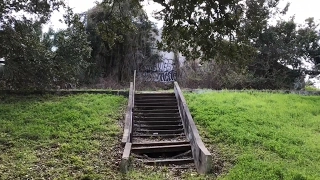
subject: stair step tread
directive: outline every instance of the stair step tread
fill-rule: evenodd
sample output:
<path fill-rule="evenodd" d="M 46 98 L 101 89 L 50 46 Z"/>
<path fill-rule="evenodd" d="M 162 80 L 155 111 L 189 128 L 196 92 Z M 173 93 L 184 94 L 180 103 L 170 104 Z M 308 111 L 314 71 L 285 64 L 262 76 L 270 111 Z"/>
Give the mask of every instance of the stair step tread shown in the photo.
<path fill-rule="evenodd" d="M 135 93 L 136 96 L 158 96 L 156 95 L 160 96 L 164 96 L 168 95 L 171 96 L 175 96 L 175 93 L 161 93 L 163 92 L 159 93 L 161 92 L 157 93 L 145 93 L 141 92 L 139 93 Z"/>
<path fill-rule="evenodd" d="M 185 158 L 183 159 L 167 159 L 145 160 L 140 160 L 145 164 L 150 165 L 154 165 L 154 164 L 158 165 L 162 165 L 177 164 L 183 164 L 194 163 L 194 159 L 192 158 Z"/>
<path fill-rule="evenodd" d="M 175 113 L 179 113 L 179 109 L 177 107 L 174 109 L 161 109 L 147 110 L 143 110 L 139 109 L 135 110 L 134 111 L 135 114 L 136 112 L 139 113 L 160 113 L 164 112 L 167 113 L 171 112 Z"/>
<path fill-rule="evenodd" d="M 153 95 L 155 96 L 151 95 L 152 96 L 148 95 L 150 96 L 135 96 L 135 100 L 151 99 L 176 99 L 176 97 L 175 96 L 171 96 L 167 95 L 168 96 L 163 96 Z"/>
<path fill-rule="evenodd" d="M 180 116 L 174 117 L 138 117 L 134 116 L 134 121 L 181 121 L 181 117 Z"/>
<path fill-rule="evenodd" d="M 161 98 L 157 99 L 147 98 L 143 98 L 139 99 L 135 99 L 135 101 L 142 102 L 146 102 L 155 101 L 159 102 L 158 101 L 162 102 L 171 101 L 176 101 L 176 99 L 174 98 Z"/>
<path fill-rule="evenodd" d="M 134 124 L 136 125 L 135 127 L 143 128 L 152 130 L 163 129 L 178 129 L 183 128 L 183 127 L 182 123 L 181 125 L 140 125 Z"/>
<path fill-rule="evenodd" d="M 172 149 L 184 147 L 191 147 L 191 145 L 189 144 L 172 144 L 174 145 L 170 145 L 156 146 L 150 146 L 136 147 L 132 147 L 132 150 L 148 149 L 163 149 L 165 148 L 170 149 L 170 148 Z"/>
<path fill-rule="evenodd" d="M 190 144 L 190 142 L 186 140 L 187 141 L 162 141 L 154 142 L 150 141 L 150 142 L 147 141 L 142 143 L 140 142 L 133 142 L 132 145 L 133 147 L 144 146 L 160 146 L 171 145 L 186 144 Z"/>
<path fill-rule="evenodd" d="M 139 112 L 135 112 L 134 110 L 134 115 L 141 115 L 139 114 L 144 115 L 180 115 L 180 113 L 178 112 L 172 112 L 174 113 L 170 112 L 164 112 L 166 111 L 162 112 L 151 112 L 147 113 L 143 112 L 145 113 Z"/>
<path fill-rule="evenodd" d="M 179 125 L 181 124 L 182 126 L 182 122 L 180 121 L 134 121 L 134 124 L 139 125 L 144 124 L 146 124 L 151 125 L 149 124 L 158 125 Z"/>
<path fill-rule="evenodd" d="M 148 106 L 157 107 L 161 106 L 160 107 L 166 106 L 164 107 L 173 106 L 177 105 L 177 102 L 164 102 L 166 103 L 162 102 L 146 103 L 135 102 L 134 105 L 139 107 Z"/>
<path fill-rule="evenodd" d="M 133 137 L 148 138 L 154 137 L 157 138 L 157 137 L 162 138 L 160 137 L 164 138 L 173 137 L 171 138 L 176 137 L 180 137 L 184 136 L 183 137 L 185 136 L 184 133 L 180 133 L 182 134 L 133 134 Z"/>
<path fill-rule="evenodd" d="M 135 131 L 148 132 L 154 132 L 152 131 L 157 132 L 169 132 L 178 131 L 182 131 L 185 129 L 166 129 L 152 130 L 143 128 L 142 130 L 142 128 L 138 130 Z"/>
<path fill-rule="evenodd" d="M 186 151 L 191 150 L 191 145 L 189 144 L 179 144 L 177 145 L 171 145 L 153 146 L 148 146 L 132 147 L 132 152 L 136 154 L 147 153 L 155 153 L 162 152 L 160 153 L 171 152 L 175 152 Z"/>
<path fill-rule="evenodd" d="M 139 114 L 135 113 L 133 114 L 134 118 L 143 119 L 159 119 L 172 118 L 177 119 L 175 118 L 180 118 L 180 114 Z"/>
<path fill-rule="evenodd" d="M 138 106 L 140 107 L 135 107 L 134 111 L 139 110 L 146 110 L 141 108 L 148 108 L 148 109 L 152 108 L 154 111 L 154 109 L 158 110 L 162 109 L 160 110 L 165 109 L 172 109 L 170 108 L 175 109 L 179 108 L 176 106 L 175 106 Z"/>
<path fill-rule="evenodd" d="M 138 129 L 140 130 L 136 130 L 133 132 L 142 133 L 147 133 L 151 134 L 149 133 L 153 134 L 155 133 L 162 134 L 172 134 L 183 133 L 184 131 L 183 129 L 171 130 L 154 130 L 142 129 Z"/>

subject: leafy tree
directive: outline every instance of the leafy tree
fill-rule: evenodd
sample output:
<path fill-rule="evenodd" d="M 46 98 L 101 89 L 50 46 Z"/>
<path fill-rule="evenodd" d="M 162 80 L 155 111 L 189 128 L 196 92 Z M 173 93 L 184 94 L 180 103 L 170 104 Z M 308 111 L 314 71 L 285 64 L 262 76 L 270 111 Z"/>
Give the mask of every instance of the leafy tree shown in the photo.
<path fill-rule="evenodd" d="M 99 4 L 87 12 L 87 28 L 92 48 L 92 63 L 95 63 L 90 67 L 90 71 L 88 74 L 97 77 L 117 76 L 116 80 L 120 82 L 126 80 L 132 77 L 133 71 L 134 69 L 138 69 L 140 65 L 144 64 L 157 62 L 158 56 L 151 51 L 155 41 L 152 34 L 158 34 L 154 24 L 149 21 L 147 16 L 140 5 L 134 4 L 133 1 L 118 1 L 111 4 L 107 2 Z"/>
<path fill-rule="evenodd" d="M 55 82 L 65 81 L 69 82 L 74 79 L 79 68 L 83 63 L 84 57 L 90 53 L 90 48 L 86 40 L 87 38 L 84 30 L 84 26 L 79 22 L 79 17 L 73 14 L 69 9 L 65 18 L 69 23 L 69 28 L 54 35 L 53 39 L 49 36 L 53 34 L 52 31 L 47 34 L 42 34 L 42 26 L 49 18 L 52 11 L 56 10 L 60 7 L 65 7 L 62 1 L 51 0 L 49 1 L 5 1 L 1 6 L 1 21 L 0 38 L 2 43 L 0 45 L 0 57 L 4 58 L 6 62 L 4 80 L 5 84 L 2 84 L 2 88 L 21 89 L 43 89 L 55 87 Z M 22 17 L 16 17 L 13 13 L 23 13 Z"/>
<path fill-rule="evenodd" d="M 230 44 L 230 51 L 224 55 L 230 55 L 230 58 L 234 59 L 234 53 L 228 53 L 234 50 L 240 51 L 243 50 L 243 52 L 237 54 L 245 55 L 247 51 L 251 57 L 251 49 L 241 45 L 250 41 L 250 34 L 256 34 L 265 26 L 268 19 L 278 4 L 279 0 L 248 0 L 244 1 L 236 0 L 215 0 L 209 1 L 191 0 L 187 1 L 177 0 L 168 1 L 160 0 L 153 0 L 163 5 L 164 9 L 158 13 L 158 17 L 164 19 L 165 23 L 163 33 L 164 42 L 163 47 L 166 49 L 171 50 L 176 48 L 190 59 L 202 58 L 200 59 L 205 60 L 214 59 L 218 53 L 224 53 L 225 48 L 220 48 Z M 245 29 L 247 31 L 245 36 L 241 36 Z M 250 28 L 245 26 L 250 24 Z"/>
<path fill-rule="evenodd" d="M 319 24 L 317 24 L 314 20 L 314 18 L 309 18 L 304 21 L 307 22 L 303 25 L 301 25 L 297 31 L 297 46 L 299 51 L 299 55 L 306 61 L 314 65 L 314 69 L 316 70 L 320 70 L 320 31 L 318 30 Z"/>
<path fill-rule="evenodd" d="M 68 83 L 78 84 L 81 76 L 90 64 L 90 56 L 91 50 L 90 44 L 87 39 L 88 38 L 84 24 L 80 20 L 80 16 L 77 14 L 73 14 L 70 8 L 69 8 L 65 17 L 65 23 L 70 25 L 67 29 L 56 31 L 58 32 L 53 32 L 53 30 L 49 30 L 49 32 L 44 34 L 44 38 L 42 42 L 46 45 L 48 52 L 53 51 L 54 56 L 50 61 L 53 63 L 50 65 L 50 69 L 53 70 L 52 75 L 53 79 L 52 84 L 61 86 L 61 84 Z"/>
<path fill-rule="evenodd" d="M 305 62 L 309 62 L 315 64 L 317 59 L 317 52 L 319 52 L 319 35 L 316 29 L 316 25 L 312 19 L 308 19 L 306 24 L 298 26 L 294 21 L 294 19 L 287 21 L 278 21 L 276 25 L 268 26 L 262 30 L 250 44 L 258 50 L 258 54 L 254 60 L 250 65 L 250 71 L 254 73 L 256 77 L 260 77 L 265 82 L 260 82 L 260 84 L 269 84 L 268 88 L 276 88 L 285 87 L 287 88 L 291 87 L 295 79 L 301 79 L 303 74 L 307 74 L 311 71 L 306 71 L 303 66 Z M 313 74 L 316 71 L 312 71 Z"/>
<path fill-rule="evenodd" d="M 27 19 L 29 19 L 36 18 L 40 23 L 44 23 L 48 21 L 50 17 L 52 12 L 59 9 L 60 7 L 64 7 L 64 1 L 62 0 L 41 0 L 43 1 L 35 0 L 27 0 L 29 1 L 21 0 L 2 0 L 2 3 L 0 3 L 0 24 L 1 26 L 10 24 L 13 25 L 13 24 L 17 18 L 17 13 L 19 13 L 23 14 L 23 18 L 27 18 L 26 13 L 30 18 Z"/>
<path fill-rule="evenodd" d="M 295 78 L 300 78 L 302 74 L 317 74 L 320 72 L 312 71 L 306 71 L 302 66 L 305 61 L 310 62 L 315 68 L 319 68 L 320 55 L 318 26 L 312 18 L 307 19 L 305 25 L 299 26 L 295 23 L 293 19 L 286 21 L 281 20 L 275 26 L 269 23 L 272 18 L 279 18 L 288 11 L 289 3 L 282 9 L 278 8 L 279 0 L 250 0 L 240 1 L 236 0 L 224 1 L 217 0 L 209 1 L 192 0 L 183 2 L 179 0 L 166 1 L 162 0 L 153 0 L 163 5 L 164 9 L 158 13 L 158 17 L 163 19 L 165 22 L 163 34 L 164 42 L 163 49 L 173 50 L 177 49 L 191 59 L 201 58 L 201 60 L 213 60 L 219 63 L 226 64 L 230 64 L 230 67 L 235 67 L 240 74 L 244 72 L 253 73 L 260 87 L 269 88 L 278 88 L 291 86 Z"/>

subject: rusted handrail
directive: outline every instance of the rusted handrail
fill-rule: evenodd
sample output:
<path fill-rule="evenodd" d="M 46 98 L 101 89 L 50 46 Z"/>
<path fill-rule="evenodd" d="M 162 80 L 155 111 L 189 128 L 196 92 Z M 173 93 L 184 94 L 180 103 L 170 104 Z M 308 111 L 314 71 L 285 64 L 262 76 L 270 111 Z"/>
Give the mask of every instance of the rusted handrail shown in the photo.
<path fill-rule="evenodd" d="M 207 149 L 202 141 L 198 131 L 192 117 L 188 107 L 185 99 L 179 86 L 177 82 L 174 82 L 174 89 L 178 104 L 179 110 L 181 115 L 186 136 L 190 142 L 192 149 L 192 153 L 194 160 L 198 173 L 202 174 L 206 174 L 211 172 L 212 170 L 212 157 L 210 153 Z"/>

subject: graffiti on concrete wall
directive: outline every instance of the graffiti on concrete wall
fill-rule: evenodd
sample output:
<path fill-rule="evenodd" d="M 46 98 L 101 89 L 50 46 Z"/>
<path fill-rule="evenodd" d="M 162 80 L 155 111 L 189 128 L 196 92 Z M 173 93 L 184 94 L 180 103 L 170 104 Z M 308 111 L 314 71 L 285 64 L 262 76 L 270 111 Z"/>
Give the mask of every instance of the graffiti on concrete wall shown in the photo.
<path fill-rule="evenodd" d="M 139 78 L 143 81 L 165 82 L 169 82 L 176 81 L 177 77 L 177 74 L 175 70 L 175 66 L 172 59 L 163 59 L 162 61 L 153 66 L 148 66 L 148 65 L 143 67 L 137 72 L 138 78 Z"/>

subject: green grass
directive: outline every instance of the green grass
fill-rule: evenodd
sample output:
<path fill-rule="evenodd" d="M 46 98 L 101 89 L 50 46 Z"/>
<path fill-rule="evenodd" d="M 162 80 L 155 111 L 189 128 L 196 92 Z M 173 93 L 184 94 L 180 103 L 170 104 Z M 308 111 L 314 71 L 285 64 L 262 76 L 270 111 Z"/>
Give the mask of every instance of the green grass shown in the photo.
<path fill-rule="evenodd" d="M 320 97 L 285 94 L 253 93 L 210 92 L 201 94 L 185 94 L 188 105 L 196 123 L 200 128 L 205 141 L 208 146 L 213 146 L 220 156 L 223 161 L 223 172 L 218 179 L 292 179 L 296 180 L 313 179 L 320 179 Z"/>
<path fill-rule="evenodd" d="M 122 134 L 122 127 L 123 117 L 126 107 L 127 99 L 121 96 L 81 94 L 83 95 L 57 96 L 12 96 L 6 97 L 0 96 L 0 180 L 25 179 L 81 179 L 85 180 L 102 179 L 138 179 L 148 179 L 152 180 L 157 179 L 192 179 L 202 177 L 196 174 L 184 173 L 173 174 L 173 172 L 166 168 L 154 167 L 145 167 L 133 169 L 126 175 L 120 174 L 119 165 L 123 150 L 120 146 Z"/>
<path fill-rule="evenodd" d="M 313 86 L 306 86 L 305 89 L 307 91 L 320 91 L 320 89 L 317 88 Z"/>
<path fill-rule="evenodd" d="M 202 176 L 192 173 L 173 174 L 167 168 L 149 167 L 131 170 L 127 175 L 122 175 L 119 171 L 119 162 L 123 149 L 119 146 L 122 133 L 121 122 L 127 102 L 126 98 L 120 96 L 83 94 L 81 95 L 59 96 L 20 96 L 0 97 L 0 179 L 153 179 L 215 179 L 214 175 Z M 252 93 L 209 92 L 201 94 L 186 94 L 189 107 L 200 130 L 204 141 L 214 155 L 216 166 L 221 166 L 219 179 L 320 179 L 320 97 L 261 93 L 256 92 Z"/>
<path fill-rule="evenodd" d="M 22 96 L 0 97 L 0 175 L 0 179 L 82 179 L 102 179 L 110 172 L 114 172 L 118 167 L 114 163 L 117 158 L 115 153 L 122 150 L 117 146 L 121 128 L 118 120 L 122 120 L 123 110 L 125 107 L 126 101 L 125 97 L 104 95 L 92 95 L 84 94 L 82 95 L 76 95 L 60 97 L 50 96 L 39 97 L 35 96 Z"/>

